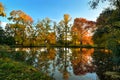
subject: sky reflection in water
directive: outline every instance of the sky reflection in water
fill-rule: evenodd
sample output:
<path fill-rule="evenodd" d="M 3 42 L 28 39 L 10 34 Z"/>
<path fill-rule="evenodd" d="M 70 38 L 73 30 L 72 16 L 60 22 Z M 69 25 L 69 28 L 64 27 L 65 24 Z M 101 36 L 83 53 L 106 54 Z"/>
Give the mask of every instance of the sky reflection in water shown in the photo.
<path fill-rule="evenodd" d="M 98 78 L 95 72 L 95 65 L 92 64 L 93 60 L 92 57 L 91 57 L 94 52 L 94 49 L 78 48 L 16 48 L 16 51 L 24 51 L 26 52 L 26 56 L 25 60 L 26 62 L 31 64 L 33 65 L 41 71 L 53 77 L 57 80 L 98 80 Z"/>

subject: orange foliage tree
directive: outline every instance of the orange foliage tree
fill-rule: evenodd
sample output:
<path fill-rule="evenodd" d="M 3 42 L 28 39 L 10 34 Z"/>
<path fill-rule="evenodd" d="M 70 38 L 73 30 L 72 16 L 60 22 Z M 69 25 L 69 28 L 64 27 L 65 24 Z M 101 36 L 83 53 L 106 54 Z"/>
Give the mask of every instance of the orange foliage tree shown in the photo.
<path fill-rule="evenodd" d="M 24 39 L 27 39 L 27 34 L 28 34 L 26 30 L 28 29 L 25 29 L 29 27 L 30 28 L 33 22 L 32 18 L 28 15 L 22 11 L 20 10 L 14 10 L 10 12 L 10 17 L 7 19 L 12 21 L 15 23 L 10 23 L 9 26 L 6 27 L 7 31 L 8 29 L 10 33 L 11 32 L 13 36 L 14 38 L 15 36 L 15 42 L 16 40 L 17 44 L 23 44 L 23 42 L 27 40 Z"/>
<path fill-rule="evenodd" d="M 54 32 L 52 32 L 48 34 L 47 39 L 48 43 L 51 44 L 55 44 L 56 42 L 56 37 Z"/>
<path fill-rule="evenodd" d="M 33 19 L 28 15 L 22 11 L 20 10 L 14 10 L 10 13 L 10 17 L 8 19 L 13 21 L 14 22 L 21 24 L 29 24 L 33 22 Z"/>
<path fill-rule="evenodd" d="M 91 33 L 95 26 L 95 22 L 93 21 L 86 20 L 85 18 L 76 18 L 74 21 L 74 23 L 71 29 L 72 33 L 72 35 L 73 43 L 78 44 L 82 44 L 80 45 L 85 44 L 93 44 L 91 37 L 92 33 Z"/>

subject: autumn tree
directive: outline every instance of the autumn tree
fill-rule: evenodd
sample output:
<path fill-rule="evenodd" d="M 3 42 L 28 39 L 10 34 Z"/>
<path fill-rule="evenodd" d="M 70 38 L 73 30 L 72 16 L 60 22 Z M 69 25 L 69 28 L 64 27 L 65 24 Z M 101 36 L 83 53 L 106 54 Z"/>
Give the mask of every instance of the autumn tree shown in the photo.
<path fill-rule="evenodd" d="M 7 19 L 12 21 L 15 22 L 8 25 L 10 26 L 7 26 L 7 30 L 11 31 L 12 35 L 15 37 L 15 41 L 19 43 L 17 44 L 22 44 L 23 46 L 23 43 L 25 40 L 27 36 L 26 33 L 26 27 L 31 27 L 31 25 L 33 21 L 31 17 L 22 11 L 20 10 L 14 10 L 10 13 L 10 17 Z"/>
<path fill-rule="evenodd" d="M 57 27 L 57 31 L 58 37 L 57 35 L 58 39 L 57 37 L 58 41 L 58 42 L 67 44 L 70 39 L 69 37 L 70 31 L 69 32 L 71 25 L 69 23 L 71 19 L 70 15 L 68 14 L 64 14 L 64 19 L 60 21 Z"/>
<path fill-rule="evenodd" d="M 42 20 L 37 22 L 36 27 L 35 25 L 36 31 L 37 40 L 41 41 L 40 42 L 40 44 L 55 44 L 56 42 L 55 34 L 53 30 L 53 32 L 51 31 L 52 29 L 51 30 L 52 24 L 51 26 L 52 22 L 49 18 L 46 18 Z"/>
<path fill-rule="evenodd" d="M 52 32 L 48 34 L 47 39 L 48 43 L 51 44 L 56 44 L 56 36 L 54 32 Z"/>
<path fill-rule="evenodd" d="M 91 34 L 92 31 L 95 27 L 95 23 L 96 22 L 87 20 L 84 18 L 76 18 L 74 21 L 74 23 L 71 29 L 72 33 L 72 37 L 73 41 L 76 41 L 72 43 L 83 45 L 81 44 L 92 44 L 93 43 L 91 39 L 92 32 Z"/>
<path fill-rule="evenodd" d="M 5 16 L 6 16 L 5 10 L 3 5 L 0 1 L 0 16 L 4 17 Z"/>
<path fill-rule="evenodd" d="M 58 25 L 56 25 L 56 35 L 57 43 L 61 44 L 65 43 L 62 41 L 64 41 L 64 37 L 63 39 L 64 35 L 64 31 L 63 33 L 64 29 L 64 27 L 62 23 L 63 23 L 62 20 L 61 23 L 60 21 Z"/>

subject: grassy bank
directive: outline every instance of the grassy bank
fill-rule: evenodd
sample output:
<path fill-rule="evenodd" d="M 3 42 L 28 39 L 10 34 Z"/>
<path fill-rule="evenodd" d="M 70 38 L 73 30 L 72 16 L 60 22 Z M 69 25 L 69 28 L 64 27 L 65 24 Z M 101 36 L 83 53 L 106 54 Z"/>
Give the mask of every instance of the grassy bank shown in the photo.
<path fill-rule="evenodd" d="M 33 67 L 31 66 L 29 66 L 23 63 L 12 60 L 8 58 L 0 58 L 0 65 L 1 63 L 0 68 L 0 80 L 51 80 L 53 79 L 39 71 Z"/>
<path fill-rule="evenodd" d="M 12 54 L 12 52 L 11 54 L 9 50 L 11 49 L 7 46 L 1 46 L 0 44 L 0 80 L 52 80 L 54 79 L 48 76 L 49 75 L 43 74 L 43 73 L 32 66 L 31 65 L 27 65 L 27 64 L 21 61 L 16 61 L 12 56 L 11 58 Z"/>

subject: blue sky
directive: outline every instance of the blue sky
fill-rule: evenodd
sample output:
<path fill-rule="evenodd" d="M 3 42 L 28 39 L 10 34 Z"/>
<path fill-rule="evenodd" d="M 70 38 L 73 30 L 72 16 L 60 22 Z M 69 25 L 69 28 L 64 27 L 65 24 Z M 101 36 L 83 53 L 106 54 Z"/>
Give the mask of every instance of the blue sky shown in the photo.
<path fill-rule="evenodd" d="M 58 22 L 63 19 L 63 15 L 65 14 L 69 14 L 72 18 L 73 21 L 76 17 L 81 17 L 85 18 L 89 20 L 93 20 L 95 21 L 96 19 L 102 11 L 103 9 L 104 8 L 105 8 L 107 4 L 103 3 L 105 4 L 100 5 L 97 9 L 93 10 L 90 7 L 88 3 L 91 0 L 1 0 L 0 2 L 2 2 L 5 7 L 5 10 L 7 14 L 7 18 L 8 17 L 10 12 L 13 10 L 20 10 L 24 11 L 24 12 L 32 17 L 34 21 L 37 21 L 39 19 L 43 19 L 47 17 L 53 20 Z M 0 17 L 0 19 L 2 22 L 6 22 L 9 21 L 5 18 Z"/>

